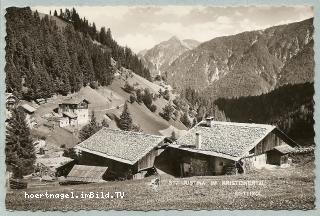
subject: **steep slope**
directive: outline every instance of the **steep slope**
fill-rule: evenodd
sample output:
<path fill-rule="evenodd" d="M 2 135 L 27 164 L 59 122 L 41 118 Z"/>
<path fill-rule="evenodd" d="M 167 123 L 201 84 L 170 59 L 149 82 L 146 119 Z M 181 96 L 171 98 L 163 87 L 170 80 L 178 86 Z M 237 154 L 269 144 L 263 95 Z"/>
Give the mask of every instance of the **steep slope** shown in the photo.
<path fill-rule="evenodd" d="M 290 24 L 272 27 L 265 30 L 245 32 L 235 35 L 216 38 L 201 44 L 195 49 L 187 51 L 177 58 L 167 69 L 169 77 L 168 80 L 173 87 L 179 90 L 183 90 L 188 87 L 205 92 L 213 97 L 231 97 L 249 95 L 256 95 L 268 92 L 278 86 L 290 83 L 302 83 L 307 81 L 312 82 L 314 74 L 313 47 L 313 19 L 309 19 L 304 21 Z"/>
<path fill-rule="evenodd" d="M 152 75 L 154 76 L 165 72 L 169 65 L 183 53 L 196 47 L 199 43 L 198 41 L 190 39 L 188 39 L 180 41 L 177 37 L 173 36 L 169 40 L 161 42 L 161 43 L 148 50 L 144 50 L 139 53 L 139 55 L 142 61 L 146 67 L 150 70 Z"/>

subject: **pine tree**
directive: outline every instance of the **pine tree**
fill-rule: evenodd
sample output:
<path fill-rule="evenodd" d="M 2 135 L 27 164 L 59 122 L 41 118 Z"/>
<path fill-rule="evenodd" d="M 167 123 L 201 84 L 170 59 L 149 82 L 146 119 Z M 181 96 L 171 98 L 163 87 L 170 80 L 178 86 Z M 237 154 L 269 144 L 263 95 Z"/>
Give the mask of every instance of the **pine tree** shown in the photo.
<path fill-rule="evenodd" d="M 192 126 L 195 126 L 198 122 L 197 123 L 197 119 L 196 116 L 193 120 Z"/>
<path fill-rule="evenodd" d="M 186 127 L 190 128 L 191 127 L 191 123 L 189 119 L 188 115 L 186 112 L 181 116 L 180 120 Z"/>
<path fill-rule="evenodd" d="M 89 124 L 86 125 L 80 130 L 79 135 L 80 140 L 83 141 L 87 139 L 93 135 L 94 134 L 101 129 L 101 127 L 98 123 L 96 118 L 95 115 L 94 111 L 92 111 L 91 119 L 89 123 Z"/>
<path fill-rule="evenodd" d="M 101 126 L 104 127 L 109 127 L 109 124 L 107 120 L 105 119 L 104 118 L 101 122 Z"/>
<path fill-rule="evenodd" d="M 36 158 L 34 148 L 31 137 L 30 131 L 25 120 L 25 115 L 22 110 L 18 109 L 14 109 L 12 112 L 12 116 L 7 126 L 6 137 L 6 145 L 5 149 L 6 155 L 6 164 L 8 169 L 13 171 L 14 178 L 21 178 L 25 175 L 31 173 L 33 170 L 33 165 Z"/>
<path fill-rule="evenodd" d="M 150 108 L 152 104 L 153 100 L 152 94 L 151 93 L 149 89 L 147 88 L 145 88 L 144 91 L 143 100 L 142 98 L 143 102 L 147 108 Z"/>
<path fill-rule="evenodd" d="M 132 128 L 132 121 L 131 114 L 129 112 L 128 106 L 126 102 L 124 105 L 124 106 L 122 114 L 120 116 L 119 124 L 119 128 L 122 130 L 130 131 Z"/>
<path fill-rule="evenodd" d="M 174 110 L 173 106 L 169 103 L 163 108 L 163 113 L 161 115 L 165 120 L 169 121 L 171 118 L 174 111 Z"/>

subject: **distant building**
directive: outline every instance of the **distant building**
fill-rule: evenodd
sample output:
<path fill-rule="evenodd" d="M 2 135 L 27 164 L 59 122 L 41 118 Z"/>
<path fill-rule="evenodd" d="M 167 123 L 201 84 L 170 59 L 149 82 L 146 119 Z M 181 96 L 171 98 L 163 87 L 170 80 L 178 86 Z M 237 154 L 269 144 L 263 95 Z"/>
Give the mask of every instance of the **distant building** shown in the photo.
<path fill-rule="evenodd" d="M 165 137 L 134 132 L 110 129 L 108 128 L 103 128 L 92 136 L 75 147 L 76 151 L 79 152 L 79 164 L 85 165 L 109 167 L 105 176 L 103 177 L 106 179 L 115 179 L 124 178 L 128 179 L 135 178 L 137 173 L 153 168 L 154 166 L 155 157 L 159 155 L 159 148 L 163 143 Z"/>
<path fill-rule="evenodd" d="M 36 108 L 33 107 L 28 104 L 22 104 L 22 105 L 18 107 L 23 110 L 25 114 L 25 119 L 27 124 L 29 128 L 32 128 L 37 124 L 35 118 L 35 114 Z"/>
<path fill-rule="evenodd" d="M 163 162 L 161 168 L 175 176 L 185 177 L 188 176 L 196 176 L 217 175 L 241 173 L 251 169 L 261 168 L 269 164 L 280 165 L 288 161 L 288 154 L 293 151 L 293 147 L 298 145 L 281 131 L 272 125 L 243 123 L 223 122 L 214 121 L 211 117 L 205 121 L 201 122 L 191 129 L 174 143 L 169 145 L 163 153 L 159 157 L 158 161 Z"/>
<path fill-rule="evenodd" d="M 46 103 L 46 99 L 42 98 L 38 98 L 40 99 L 35 99 L 35 100 L 37 104 L 41 105 Z"/>
<path fill-rule="evenodd" d="M 58 111 L 62 118 L 60 118 L 60 127 L 72 126 L 76 126 L 86 124 L 89 122 L 89 111 L 88 109 L 89 101 L 85 99 L 74 98 L 70 98 L 66 100 L 59 104 Z"/>

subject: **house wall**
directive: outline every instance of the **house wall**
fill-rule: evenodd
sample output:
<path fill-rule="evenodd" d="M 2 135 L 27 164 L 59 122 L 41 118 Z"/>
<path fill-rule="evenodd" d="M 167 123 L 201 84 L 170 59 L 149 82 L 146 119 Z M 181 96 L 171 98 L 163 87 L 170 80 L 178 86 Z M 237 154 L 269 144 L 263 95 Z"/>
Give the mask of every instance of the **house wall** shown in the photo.
<path fill-rule="evenodd" d="M 112 180 L 120 178 L 127 178 L 128 176 L 137 172 L 137 167 L 132 165 L 127 164 L 113 160 L 82 151 L 80 154 L 79 160 L 78 164 L 82 165 L 101 166 L 109 167 L 105 176 L 106 180 Z"/>
<path fill-rule="evenodd" d="M 74 112 L 78 117 L 77 116 L 78 124 L 87 124 L 89 121 L 89 110 L 87 109 L 75 109 Z"/>
<path fill-rule="evenodd" d="M 59 125 L 60 127 L 64 127 L 69 126 L 69 119 L 66 117 L 62 117 L 64 118 L 59 119 Z"/>
<path fill-rule="evenodd" d="M 278 146 L 284 143 L 284 141 L 273 132 L 271 132 L 254 148 L 254 155 L 258 155 L 263 154 L 268 151 L 272 149 L 276 146 Z"/>
<path fill-rule="evenodd" d="M 69 122 L 69 125 L 72 126 L 78 126 L 78 122 L 76 117 L 76 119 L 68 118 Z"/>
<path fill-rule="evenodd" d="M 154 149 L 152 150 L 146 155 L 137 162 L 137 167 L 138 171 L 141 170 L 151 168 L 154 166 L 154 162 L 156 157 L 158 154 L 158 150 Z"/>
<path fill-rule="evenodd" d="M 281 156 L 282 156 L 280 152 L 275 151 L 271 151 L 267 153 L 266 152 L 267 158 L 267 163 L 270 164 L 277 165 L 281 165 Z"/>
<path fill-rule="evenodd" d="M 226 173 L 225 167 L 229 166 L 234 164 L 234 161 L 218 157 L 211 156 L 192 152 L 187 151 L 168 147 L 160 156 L 156 158 L 155 166 L 163 171 L 175 176 L 180 177 L 195 176 L 222 175 Z"/>
<path fill-rule="evenodd" d="M 266 166 L 266 164 L 270 164 L 270 162 L 269 158 L 274 157 L 270 160 L 273 160 L 279 156 L 275 155 L 273 156 L 273 154 L 277 154 L 274 152 L 270 154 L 266 153 L 275 147 L 281 145 L 285 143 L 276 133 L 277 132 L 273 131 L 267 135 L 263 140 L 252 149 L 249 152 L 247 157 L 243 158 L 244 163 L 244 167 L 246 171 L 250 170 L 255 168 L 260 169 Z"/>

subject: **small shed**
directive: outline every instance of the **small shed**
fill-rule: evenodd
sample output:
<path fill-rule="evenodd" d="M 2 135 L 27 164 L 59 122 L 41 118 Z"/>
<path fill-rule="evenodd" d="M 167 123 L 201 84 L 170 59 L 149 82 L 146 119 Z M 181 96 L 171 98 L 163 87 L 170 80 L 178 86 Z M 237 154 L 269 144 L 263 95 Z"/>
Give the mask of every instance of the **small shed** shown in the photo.
<path fill-rule="evenodd" d="M 36 172 L 38 172 L 41 177 L 44 176 L 49 176 L 53 178 L 56 177 L 62 176 L 66 176 L 70 171 L 74 163 L 74 159 L 73 159 L 66 157 L 61 156 L 59 157 L 51 157 L 45 158 L 47 157 L 38 158 L 36 159 L 35 168 Z"/>
<path fill-rule="evenodd" d="M 23 104 L 22 106 L 21 104 L 21 109 L 22 107 L 24 111 L 31 115 L 32 114 L 36 111 L 36 108 L 33 107 L 28 104 Z"/>
<path fill-rule="evenodd" d="M 99 182 L 103 181 L 104 176 L 107 171 L 108 167 L 96 166 L 76 165 L 74 165 L 74 166 L 70 172 L 67 176 L 66 181 L 69 182 L 89 183 Z"/>
<path fill-rule="evenodd" d="M 280 165 L 288 163 L 289 153 L 293 152 L 294 150 L 295 149 L 286 144 L 283 144 L 279 146 L 276 146 L 272 149 L 268 151 L 267 152 L 267 163 L 269 164 L 276 165 Z"/>

